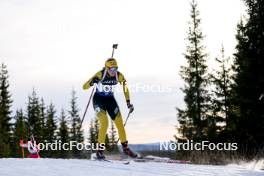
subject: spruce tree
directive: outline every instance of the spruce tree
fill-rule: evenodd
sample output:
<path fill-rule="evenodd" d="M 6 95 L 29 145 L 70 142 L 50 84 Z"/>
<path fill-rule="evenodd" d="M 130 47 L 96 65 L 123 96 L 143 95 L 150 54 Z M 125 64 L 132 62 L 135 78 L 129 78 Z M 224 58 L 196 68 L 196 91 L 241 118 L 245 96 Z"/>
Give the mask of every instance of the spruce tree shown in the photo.
<path fill-rule="evenodd" d="M 262 96 L 264 91 L 264 34 L 264 0 L 243 0 L 247 6 L 248 19 L 244 22 L 242 22 L 238 25 L 237 36 L 236 35 L 238 43 L 236 47 L 234 70 L 236 71 L 234 91 L 236 94 L 236 101 L 238 110 L 237 117 L 237 124 L 235 128 L 237 132 L 237 141 L 248 155 L 251 155 L 253 151 L 264 147 L 264 110 L 264 105 Z M 250 150 L 245 151 L 245 148 Z"/>
<path fill-rule="evenodd" d="M 95 117 L 94 122 L 94 128 L 95 142 L 98 143 L 99 129 L 100 126 L 99 121 L 97 117 Z"/>
<path fill-rule="evenodd" d="M 116 134 L 117 133 L 115 129 L 115 127 L 113 121 L 111 121 L 111 125 L 109 133 L 108 137 L 109 135 L 109 151 L 117 151 L 118 149 L 116 142 L 117 141 Z"/>
<path fill-rule="evenodd" d="M 28 136 L 33 135 L 37 143 L 42 142 L 43 129 L 41 125 L 41 115 L 40 108 L 39 99 L 35 90 L 33 88 L 32 95 L 28 97 L 27 112 L 27 126 L 29 134 L 30 135 Z"/>
<path fill-rule="evenodd" d="M 41 137 L 40 141 L 45 142 L 47 139 L 46 130 L 45 132 L 46 125 L 46 121 L 47 119 L 46 114 L 46 110 L 45 103 L 43 98 L 41 98 L 40 103 L 40 121 L 41 133 Z"/>
<path fill-rule="evenodd" d="M 15 117 L 16 122 L 15 122 L 13 135 L 13 137 L 14 135 L 12 144 L 13 146 L 12 156 L 15 157 L 22 157 L 21 148 L 19 145 L 21 139 L 22 140 L 24 141 L 22 142 L 26 142 L 28 138 L 28 132 L 26 124 L 26 120 L 22 109 L 19 110 L 17 110 L 14 119 Z"/>
<path fill-rule="evenodd" d="M 89 143 L 94 146 L 93 149 L 96 149 L 94 147 L 96 146 L 97 142 L 97 140 L 95 132 L 94 123 L 94 119 L 91 119 L 89 125 L 89 130 L 88 143 Z M 92 150 L 88 152 L 90 152 L 91 153 L 95 151 Z"/>
<path fill-rule="evenodd" d="M 11 138 L 11 126 L 12 128 L 11 119 L 11 103 L 12 105 L 11 95 L 8 89 L 9 89 L 9 86 L 8 77 L 9 79 L 7 67 L 3 62 L 0 68 L 0 157 L 6 157 L 10 156 L 10 152 L 11 148 L 10 144 Z"/>
<path fill-rule="evenodd" d="M 210 75 L 213 88 L 212 92 L 211 107 L 212 107 L 211 114 L 208 118 L 208 128 L 207 132 L 210 139 L 213 140 L 219 139 L 219 134 L 222 133 L 220 134 L 228 133 L 226 132 L 231 130 L 230 129 L 232 125 L 231 121 L 232 111 L 231 103 L 233 79 L 230 57 L 225 57 L 224 47 L 222 45 L 221 52 L 221 56 L 216 58 L 216 64 L 217 62 L 219 68 L 216 70 L 214 70 L 214 73 Z M 224 136 L 222 137 L 222 141 L 225 141 Z"/>
<path fill-rule="evenodd" d="M 201 20 L 199 16 L 199 12 L 197 8 L 197 4 L 195 0 L 191 1 L 191 18 L 187 39 L 188 42 L 185 57 L 188 65 L 181 67 L 180 75 L 185 82 L 184 88 L 182 88 L 183 93 L 185 94 L 184 99 L 186 105 L 186 109 L 181 109 L 177 108 L 178 112 L 178 117 L 179 125 L 178 131 L 181 135 L 181 137 L 189 139 L 197 140 L 201 140 L 207 137 L 206 130 L 207 123 L 208 99 L 208 90 L 207 92 L 208 76 L 206 62 L 207 55 L 204 50 L 205 48 L 203 44 L 202 44 L 204 37 L 201 31 L 200 26 Z"/>
<path fill-rule="evenodd" d="M 89 135 L 88 140 L 90 144 L 96 144 L 96 139 L 97 141 L 95 134 L 94 124 L 94 120 L 92 118 L 89 125 Z"/>
<path fill-rule="evenodd" d="M 47 119 L 45 127 L 46 128 L 45 132 L 47 137 L 47 142 L 51 143 L 55 142 L 56 138 L 55 133 L 57 128 L 56 123 L 56 112 L 55 107 L 51 102 L 47 109 Z"/>
<path fill-rule="evenodd" d="M 65 116 L 65 112 L 62 108 L 60 119 L 60 124 L 58 130 L 58 135 L 57 133 L 58 139 L 62 144 L 69 143 L 70 139 L 69 138 L 69 130 L 66 114 Z M 61 158 L 65 158 L 69 157 L 69 151 L 61 149 L 63 150 L 59 151 L 59 157 Z"/>
<path fill-rule="evenodd" d="M 105 143 L 106 151 L 112 151 L 110 145 L 110 141 L 108 133 L 106 133 Z"/>
<path fill-rule="evenodd" d="M 69 112 L 71 124 L 70 135 L 71 140 L 73 141 L 77 141 L 79 143 L 83 143 L 84 139 L 83 136 L 83 132 L 81 128 L 81 120 L 79 115 L 79 111 L 77 105 L 77 100 L 76 93 L 73 89 L 71 96 L 72 95 L 70 103 L 70 110 Z M 72 153 L 74 157 L 81 157 L 81 155 L 82 151 L 78 151 L 77 149 L 73 149 Z"/>
<path fill-rule="evenodd" d="M 54 106 L 51 102 L 50 104 L 47 108 L 47 112 L 46 116 L 47 120 L 46 118 L 45 130 L 46 142 L 50 143 L 54 143 L 56 140 L 56 128 L 57 130 L 56 121 L 56 111 Z M 50 151 L 46 151 L 42 152 L 44 153 L 46 157 L 56 157 L 56 156 L 58 152 L 56 151 L 48 150 Z"/>

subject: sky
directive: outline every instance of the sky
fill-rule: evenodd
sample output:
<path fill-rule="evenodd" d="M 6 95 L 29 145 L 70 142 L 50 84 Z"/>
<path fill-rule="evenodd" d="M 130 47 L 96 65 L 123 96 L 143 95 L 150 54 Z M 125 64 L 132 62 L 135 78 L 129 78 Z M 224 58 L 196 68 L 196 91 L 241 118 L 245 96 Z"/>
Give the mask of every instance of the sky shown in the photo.
<path fill-rule="evenodd" d="M 26 107 L 27 98 L 34 88 L 40 97 L 43 97 L 46 103 L 54 103 L 59 113 L 62 108 L 69 109 L 69 105 L 72 88 L 77 92 L 80 115 L 82 115 L 91 92 L 82 90 L 82 84 L 103 67 L 105 60 L 111 56 L 113 42 L 119 44 L 115 54 L 119 67 L 119 71 L 125 75 L 129 85 L 152 86 L 171 91 L 159 92 L 146 92 L 142 89 L 131 91 L 131 102 L 135 105 L 135 110 L 131 116 L 126 127 L 129 143 L 146 143 L 171 140 L 176 132 L 174 127 L 177 123 L 175 107 L 184 108 L 183 93 L 179 90 L 184 84 L 179 75 L 180 66 L 185 64 L 184 54 L 186 47 L 186 39 L 190 14 L 190 1 L 186 0 L 65 0 L 0 0 L 0 62 L 4 62 L 8 67 L 10 79 L 9 79 L 13 102 L 13 110 Z M 226 56 L 232 56 L 236 43 L 235 37 L 237 24 L 246 11 L 242 0 L 197 0 L 202 20 L 201 29 L 205 36 L 204 43 L 208 57 L 208 67 L 214 67 L 214 58 L 218 56 L 222 43 L 225 48 Z M 116 92 L 115 96 L 119 104 L 123 117 L 127 115 L 127 110 L 124 97 L 122 92 Z M 95 117 L 92 106 L 90 106 L 83 127 L 86 134 L 90 119 Z"/>

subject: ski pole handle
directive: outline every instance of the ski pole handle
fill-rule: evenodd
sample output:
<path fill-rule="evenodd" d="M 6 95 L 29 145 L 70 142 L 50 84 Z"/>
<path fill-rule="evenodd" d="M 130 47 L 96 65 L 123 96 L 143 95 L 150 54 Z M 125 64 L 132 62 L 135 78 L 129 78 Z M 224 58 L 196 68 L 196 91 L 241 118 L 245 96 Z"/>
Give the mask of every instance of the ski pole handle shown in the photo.
<path fill-rule="evenodd" d="M 113 48 L 111 57 L 113 58 L 114 54 L 114 50 L 117 49 L 118 45 L 119 44 L 113 44 L 112 48 Z"/>

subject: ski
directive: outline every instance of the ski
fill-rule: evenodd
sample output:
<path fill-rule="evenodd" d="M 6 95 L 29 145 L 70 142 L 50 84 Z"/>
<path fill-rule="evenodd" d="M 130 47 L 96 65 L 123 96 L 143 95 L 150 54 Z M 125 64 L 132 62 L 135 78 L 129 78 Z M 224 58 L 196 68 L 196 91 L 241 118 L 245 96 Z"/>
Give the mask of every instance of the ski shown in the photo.
<path fill-rule="evenodd" d="M 149 162 L 162 163 L 179 164 L 191 164 L 191 162 L 187 160 L 177 160 L 163 157 L 149 156 L 144 156 L 146 157 L 131 158 L 115 159 L 98 159 L 95 157 L 91 157 L 91 160 L 96 161 L 107 162 L 111 163 L 115 163 L 127 165 L 131 163 L 132 160 L 132 162 L 143 163 Z"/>
<path fill-rule="evenodd" d="M 148 155 L 149 156 L 134 158 L 129 158 L 130 161 L 139 162 L 149 162 L 164 163 L 185 164 L 191 164 L 191 162 L 187 160 L 177 160 L 164 157 L 160 157 Z"/>
<path fill-rule="evenodd" d="M 117 163 L 126 165 L 130 164 L 130 161 L 126 161 L 112 160 L 107 160 L 107 162 Z"/>
<path fill-rule="evenodd" d="M 124 161 L 120 160 L 122 161 L 118 160 L 114 160 L 102 159 L 94 159 L 96 160 L 91 160 L 94 161 L 106 162 L 110 163 L 121 164 L 127 165 L 130 164 L 130 161 Z"/>
<path fill-rule="evenodd" d="M 97 158 L 95 153 L 94 153 L 92 154 L 91 155 L 91 160 L 94 161 L 107 162 L 111 163 L 115 163 L 127 165 L 130 164 L 130 161 L 120 160 L 108 159 L 104 158 L 106 159 L 99 159 Z"/>

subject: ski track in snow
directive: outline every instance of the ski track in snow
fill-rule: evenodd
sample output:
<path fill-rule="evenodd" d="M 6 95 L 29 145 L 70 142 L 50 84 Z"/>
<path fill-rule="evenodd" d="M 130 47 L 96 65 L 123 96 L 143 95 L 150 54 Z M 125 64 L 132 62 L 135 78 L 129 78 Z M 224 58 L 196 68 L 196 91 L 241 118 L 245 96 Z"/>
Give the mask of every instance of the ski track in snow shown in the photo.
<path fill-rule="evenodd" d="M 130 162 L 129 166 L 121 163 L 115 163 L 95 161 L 88 160 L 68 159 L 0 159 L 0 176 L 20 176 L 24 175 L 37 176 L 91 176 L 89 175 L 98 176 L 111 176 L 109 175 L 118 176 L 157 176 L 155 175 L 164 176 L 264 176 L 264 171 L 260 170 L 254 170 L 238 165 L 219 166 L 203 165 L 186 164 L 158 163 L 154 163 L 150 162 L 144 163 Z"/>

